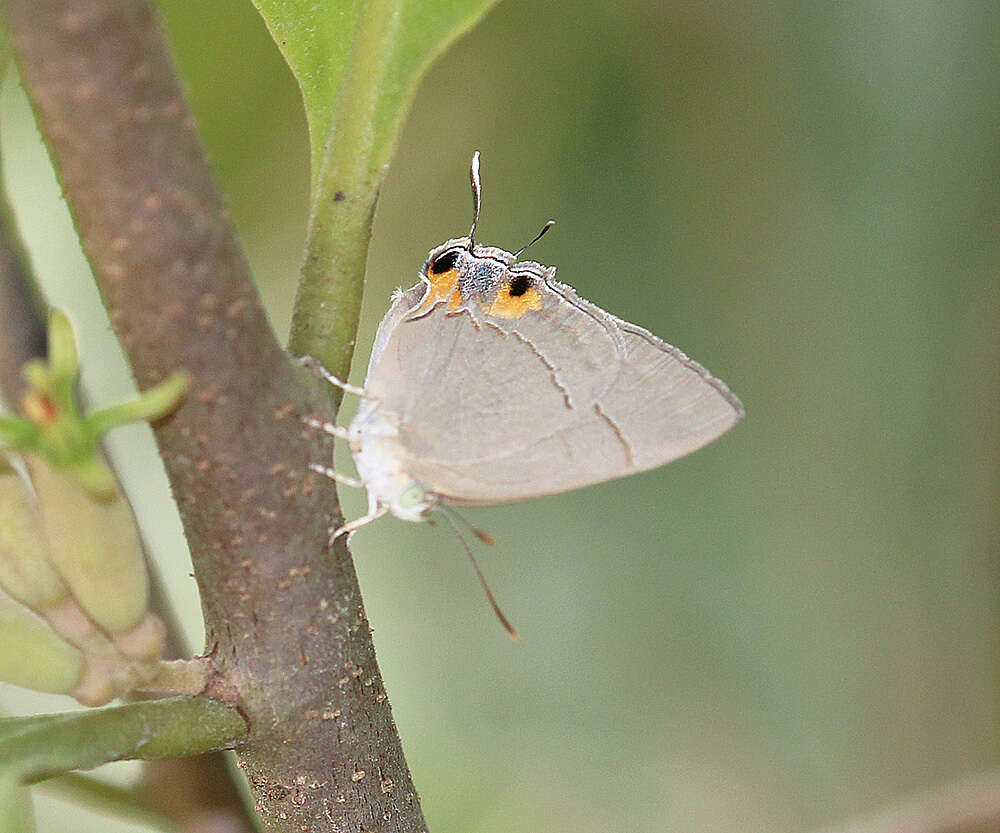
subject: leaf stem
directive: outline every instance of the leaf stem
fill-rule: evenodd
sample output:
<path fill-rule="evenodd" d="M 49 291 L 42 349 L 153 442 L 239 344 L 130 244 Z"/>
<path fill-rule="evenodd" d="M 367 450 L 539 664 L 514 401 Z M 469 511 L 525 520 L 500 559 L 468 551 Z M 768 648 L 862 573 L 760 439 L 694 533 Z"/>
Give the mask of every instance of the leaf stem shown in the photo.
<path fill-rule="evenodd" d="M 234 708 L 204 697 L 179 697 L 84 712 L 0 719 L 0 758 L 6 771 L 14 771 L 24 783 L 36 782 L 75 769 L 88 769 L 114 760 L 183 757 L 234 746 L 246 736 L 247 726 L 243 718 Z"/>
<path fill-rule="evenodd" d="M 377 107 L 387 68 L 386 57 L 398 35 L 400 17 L 399 4 L 390 0 L 371 0 L 363 6 L 320 170 L 314 173 L 311 211 L 305 255 L 294 309 L 289 347 L 293 354 L 314 356 L 337 377 L 348 377 L 360 313 L 366 262 L 377 196 L 384 177 L 384 160 L 375 159 Z M 330 387 L 331 396 L 339 402 L 340 390 Z"/>

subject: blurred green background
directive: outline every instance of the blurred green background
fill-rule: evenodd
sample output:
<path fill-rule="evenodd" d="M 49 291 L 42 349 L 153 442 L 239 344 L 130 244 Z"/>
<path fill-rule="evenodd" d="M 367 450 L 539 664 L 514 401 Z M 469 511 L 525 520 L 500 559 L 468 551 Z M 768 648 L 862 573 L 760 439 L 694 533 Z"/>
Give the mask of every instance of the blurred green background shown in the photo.
<path fill-rule="evenodd" d="M 383 672 L 431 833 L 806 831 L 871 811 L 900 796 L 1000 764 L 1000 481 L 996 456 L 1000 431 L 1000 136 L 1000 7 L 993 3 L 545 3 L 506 0 L 436 65 L 420 89 L 379 206 L 355 377 L 360 382 L 373 332 L 394 287 L 411 285 L 429 247 L 469 228 L 467 165 L 474 148 L 483 153 L 482 241 L 516 249 L 550 216 L 559 224 L 532 253 L 589 299 L 675 343 L 730 384 L 747 406 L 747 420 L 714 445 L 665 469 L 556 498 L 466 513 L 501 541 L 479 557 L 498 597 L 524 639 L 513 645 L 493 618 L 457 541 L 446 528 L 384 520 L 355 536 L 354 547 Z M 248 0 L 162 1 L 169 35 L 218 174 L 278 331 L 286 335 L 304 231 L 308 177 L 305 126 L 295 86 Z M 8 83 L 0 103 L 5 170 L 27 239 L 52 300 L 70 310 L 80 330 L 88 389 L 98 403 L 132 388 L 18 88 Z M 122 429 L 113 444 L 150 541 L 196 646 L 201 641 L 198 604 L 183 541 L 148 432 Z M 74 810 L 38 794 L 39 830 L 129 833 L 139 828 Z M 15 711 L 63 709 L 66 702 L 4 687 L 0 703 Z M 363 510 L 360 495 L 346 496 L 351 515 Z"/>

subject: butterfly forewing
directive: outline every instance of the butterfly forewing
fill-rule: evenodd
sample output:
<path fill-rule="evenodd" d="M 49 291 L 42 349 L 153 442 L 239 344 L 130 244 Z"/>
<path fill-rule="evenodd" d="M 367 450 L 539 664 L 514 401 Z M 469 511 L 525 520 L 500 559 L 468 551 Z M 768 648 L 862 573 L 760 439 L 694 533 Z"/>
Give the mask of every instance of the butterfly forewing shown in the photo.
<path fill-rule="evenodd" d="M 458 503 L 501 503 L 556 493 L 653 468 L 698 449 L 728 429 L 742 415 L 739 404 L 726 387 L 696 363 L 639 327 L 623 322 L 578 297 L 569 287 L 553 282 L 542 287 L 541 307 L 514 318 L 489 316 L 471 300 L 455 310 L 442 303 L 420 318 L 405 317 L 423 296 L 420 284 L 397 299 L 380 328 L 365 390 L 378 402 L 378 409 L 398 424 L 406 471 L 442 497 Z"/>

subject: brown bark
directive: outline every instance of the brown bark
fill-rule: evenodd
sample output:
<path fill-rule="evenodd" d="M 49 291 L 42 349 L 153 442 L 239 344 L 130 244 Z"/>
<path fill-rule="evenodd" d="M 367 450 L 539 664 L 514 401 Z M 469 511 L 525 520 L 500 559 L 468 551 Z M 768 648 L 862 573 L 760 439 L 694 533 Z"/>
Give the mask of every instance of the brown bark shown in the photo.
<path fill-rule="evenodd" d="M 329 445 L 303 434 L 300 415 L 322 411 L 325 402 L 286 358 L 268 325 L 233 228 L 211 179 L 151 5 L 143 0 L 7 0 L 5 10 L 12 45 L 111 318 L 141 388 L 154 384 L 178 367 L 190 373 L 194 382 L 184 405 L 155 431 L 190 545 L 205 615 L 209 650 L 219 669 L 218 691 L 235 695 L 251 726 L 251 740 L 237 752 L 269 831 L 347 830 L 418 831 L 424 824 L 381 682 L 353 565 L 344 546 L 324 552 L 334 490 L 307 471 L 308 462 L 328 459 Z"/>

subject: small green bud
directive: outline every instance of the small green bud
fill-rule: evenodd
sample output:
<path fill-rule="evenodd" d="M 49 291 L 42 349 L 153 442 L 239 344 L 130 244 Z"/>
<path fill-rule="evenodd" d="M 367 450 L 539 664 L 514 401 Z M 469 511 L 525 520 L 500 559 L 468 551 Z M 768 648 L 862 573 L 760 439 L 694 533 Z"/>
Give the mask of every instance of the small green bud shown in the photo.
<path fill-rule="evenodd" d="M 133 399 L 83 415 L 76 389 L 79 373 L 79 357 L 70 322 L 61 311 L 53 309 L 48 322 L 48 358 L 28 361 L 21 370 L 30 387 L 20 403 L 22 416 L 0 415 L 0 453 L 5 447 L 23 452 L 34 492 L 0 456 L 0 584 L 11 603 L 0 612 L 0 642 L 11 647 L 11 653 L 0 657 L 0 674 L 22 674 L 26 686 L 70 693 L 85 705 L 98 705 L 147 683 L 155 676 L 166 635 L 162 621 L 148 610 L 149 587 L 143 551 L 131 509 L 100 450 L 101 436 L 115 426 L 163 418 L 178 405 L 190 381 L 181 371 Z M 42 678 L 43 685 L 31 683 L 32 675 L 56 668 L 73 676 L 72 682 Z M 15 647 L 21 643 L 40 646 L 26 663 L 26 654 Z M 73 666 L 51 657 L 74 657 Z M 45 618 L 34 617 L 30 610 L 36 610 Z M 30 668 L 41 657 L 39 669 Z"/>
<path fill-rule="evenodd" d="M 48 545 L 34 498 L 21 474 L 0 457 L 0 587 L 12 597 L 34 610 L 43 611 L 60 603 L 68 596 L 68 588 L 48 560 Z"/>
<path fill-rule="evenodd" d="M 72 326 L 67 316 L 59 308 L 54 308 L 50 311 L 48 326 L 48 361 L 52 378 L 75 383 L 79 368 L 79 358 Z"/>
<path fill-rule="evenodd" d="M 110 634 L 132 630 L 145 614 L 148 602 L 148 581 L 142 548 L 130 507 L 118 489 L 109 497 L 97 496 L 87 490 L 74 478 L 37 458 L 26 460 L 38 500 L 39 513 L 48 543 L 48 558 L 91 619 Z"/>
<path fill-rule="evenodd" d="M 61 639 L 43 619 L 4 593 L 0 592 L 0 631 L 4 637 L 0 642 L 0 680 L 29 689 L 54 693 L 71 693 L 80 681 L 83 666 L 83 658 L 78 650 Z"/>
<path fill-rule="evenodd" d="M 112 474 L 105 463 L 99 449 L 101 438 L 109 429 L 125 424 L 158 419 L 170 413 L 182 399 L 189 383 L 188 375 L 178 371 L 159 384 L 130 400 L 82 415 L 76 389 L 79 372 L 79 358 L 71 326 L 66 316 L 58 309 L 50 313 L 48 332 L 49 360 L 33 359 L 24 365 L 22 373 L 30 388 L 20 403 L 23 418 L 0 415 L 0 444 L 19 451 L 36 454 L 72 474 L 86 490 L 98 497 L 113 497 L 117 488 Z"/>

